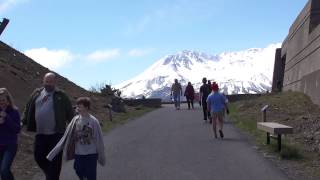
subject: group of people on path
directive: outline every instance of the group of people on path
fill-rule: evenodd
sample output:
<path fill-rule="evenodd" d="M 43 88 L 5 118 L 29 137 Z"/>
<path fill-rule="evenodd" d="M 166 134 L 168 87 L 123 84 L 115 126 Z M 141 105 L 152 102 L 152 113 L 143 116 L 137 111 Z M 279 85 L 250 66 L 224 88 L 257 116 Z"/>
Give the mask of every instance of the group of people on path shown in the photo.
<path fill-rule="evenodd" d="M 171 99 L 173 99 L 175 107 L 178 111 L 180 108 L 181 101 L 181 97 L 183 94 L 186 98 L 188 105 L 188 109 L 194 109 L 194 105 L 193 103 L 195 96 L 195 92 L 193 87 L 191 83 L 192 82 L 188 82 L 188 84 L 185 89 L 184 94 L 182 92 L 182 87 L 180 83 L 179 83 L 177 79 L 175 79 L 173 85 L 172 83 L 171 92 Z"/>
<path fill-rule="evenodd" d="M 34 159 L 45 175 L 46 180 L 59 180 L 62 163 L 62 159 L 69 160 L 74 159 L 74 169 L 80 180 L 84 179 L 91 180 L 96 180 L 97 163 L 105 166 L 105 158 L 103 136 L 99 121 L 90 113 L 91 102 L 89 97 L 79 97 L 76 102 L 76 113 L 74 110 L 71 101 L 63 91 L 56 87 L 57 80 L 55 74 L 51 72 L 46 74 L 43 79 L 43 87 L 36 89 L 31 95 L 26 105 L 21 118 L 18 110 L 9 91 L 5 88 L 0 88 L 0 172 L 2 180 L 13 180 L 14 176 L 11 171 L 11 166 L 17 152 L 18 146 L 18 135 L 21 130 L 22 126 L 26 126 L 27 131 L 36 132 L 34 144 Z M 203 110 L 204 120 L 209 119 L 213 126 L 214 137 L 217 138 L 217 125 L 220 137 L 224 138 L 223 129 L 223 121 L 225 112 L 229 113 L 226 97 L 220 93 L 218 85 L 214 82 L 210 85 L 205 77 L 202 79 L 203 84 L 200 88 L 200 100 Z M 174 100 L 176 109 L 180 110 L 180 98 L 182 95 L 182 87 L 176 78 L 171 90 L 171 95 Z M 193 103 L 195 96 L 195 91 L 190 81 L 184 91 L 188 104 L 188 109 L 195 108 Z"/>
<path fill-rule="evenodd" d="M 46 74 L 43 79 L 43 87 L 36 89 L 31 95 L 26 105 L 21 119 L 18 110 L 9 91 L 5 88 L 0 88 L 0 172 L 2 180 L 13 180 L 14 176 L 10 169 L 17 152 L 18 146 L 18 135 L 23 125 L 26 126 L 27 131 L 35 132 L 34 151 L 34 159 L 44 174 L 47 180 L 59 180 L 62 163 L 62 159 L 69 160 L 74 159 L 74 168 L 79 179 L 96 180 L 97 163 L 105 166 L 105 158 L 103 136 L 99 121 L 90 113 L 91 102 L 89 97 L 79 97 L 76 101 L 76 107 L 75 112 L 69 98 L 64 92 L 56 87 L 57 80 L 55 74 L 51 72 Z"/>
<path fill-rule="evenodd" d="M 206 122 L 209 118 L 209 121 L 212 125 L 213 129 L 214 137 L 217 138 L 217 128 L 221 138 L 225 137 L 224 136 L 223 129 L 223 125 L 225 113 L 229 114 L 228 100 L 224 94 L 219 92 L 219 85 L 215 82 L 212 83 L 204 77 L 202 80 L 202 85 L 200 88 L 200 93 L 199 102 L 202 107 L 203 113 L 203 118 Z M 171 89 L 171 97 L 173 97 L 175 107 L 178 111 L 180 108 L 180 98 L 182 95 L 182 87 L 180 83 L 175 79 Z M 188 109 L 190 109 L 190 103 L 193 110 L 193 102 L 195 96 L 195 92 L 193 87 L 189 81 L 186 87 L 184 95 L 186 97 L 188 105 Z"/>

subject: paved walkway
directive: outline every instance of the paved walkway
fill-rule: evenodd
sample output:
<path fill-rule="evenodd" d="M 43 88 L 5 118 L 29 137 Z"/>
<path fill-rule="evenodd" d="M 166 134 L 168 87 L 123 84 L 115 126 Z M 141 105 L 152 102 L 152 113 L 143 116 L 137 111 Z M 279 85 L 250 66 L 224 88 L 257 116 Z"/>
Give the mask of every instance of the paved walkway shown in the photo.
<path fill-rule="evenodd" d="M 263 157 L 247 142 L 245 137 L 238 132 L 230 123 L 226 122 L 225 127 L 225 138 L 222 140 L 213 138 L 210 124 L 203 122 L 200 109 L 191 110 L 187 110 L 185 106 L 179 111 L 174 110 L 171 106 L 166 105 L 162 108 L 147 114 L 144 116 L 115 129 L 106 135 L 105 139 L 107 162 L 107 166 L 98 168 L 98 179 L 101 180 L 272 180 L 282 180 L 288 178 L 270 162 Z M 61 180 L 72 180 L 77 178 L 72 167 L 73 162 L 69 162 L 64 164 L 61 176 Z M 44 179 L 40 176 L 37 176 L 33 179 Z"/>

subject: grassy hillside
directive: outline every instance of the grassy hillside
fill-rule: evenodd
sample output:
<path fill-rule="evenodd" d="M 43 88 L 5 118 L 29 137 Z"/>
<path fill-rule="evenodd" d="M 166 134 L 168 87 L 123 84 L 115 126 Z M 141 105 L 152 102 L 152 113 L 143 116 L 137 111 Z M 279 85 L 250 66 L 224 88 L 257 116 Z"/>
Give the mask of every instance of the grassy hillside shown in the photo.
<path fill-rule="evenodd" d="M 295 172 L 300 172 L 300 175 L 304 177 L 311 176 L 316 179 L 320 177 L 320 157 L 320 109 L 317 105 L 313 104 L 310 98 L 302 93 L 296 92 L 282 92 L 284 93 L 272 94 L 267 94 L 250 100 L 240 101 L 231 104 L 231 118 L 239 128 L 249 133 L 253 136 L 258 148 L 265 153 L 270 155 L 276 159 L 281 159 L 282 163 L 279 160 L 280 166 L 284 161 L 288 167 L 295 166 Z M 266 145 L 266 133 L 257 129 L 257 122 L 262 120 L 261 108 L 266 105 L 270 105 L 267 111 L 267 121 L 273 122 L 277 122 L 294 127 L 294 134 L 283 137 L 283 151 L 280 153 L 277 152 L 276 144 L 276 140 L 271 139 L 271 146 Z"/>

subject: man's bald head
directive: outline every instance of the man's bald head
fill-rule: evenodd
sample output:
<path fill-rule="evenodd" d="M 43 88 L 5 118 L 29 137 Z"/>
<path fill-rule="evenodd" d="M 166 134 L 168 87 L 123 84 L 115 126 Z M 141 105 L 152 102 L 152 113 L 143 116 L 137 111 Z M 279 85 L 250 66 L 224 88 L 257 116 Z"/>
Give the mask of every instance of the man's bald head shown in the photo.
<path fill-rule="evenodd" d="M 47 92 L 51 92 L 54 91 L 56 84 L 56 75 L 54 73 L 50 72 L 48 73 L 46 73 L 43 79 L 43 85 L 45 89 Z"/>

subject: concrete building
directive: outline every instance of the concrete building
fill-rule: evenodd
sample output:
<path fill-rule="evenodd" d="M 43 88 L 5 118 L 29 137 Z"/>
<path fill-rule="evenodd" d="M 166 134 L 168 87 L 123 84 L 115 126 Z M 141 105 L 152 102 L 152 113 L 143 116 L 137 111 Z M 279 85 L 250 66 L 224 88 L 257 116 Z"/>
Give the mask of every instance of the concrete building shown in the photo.
<path fill-rule="evenodd" d="M 309 0 L 294 22 L 290 27 L 288 35 L 283 42 L 282 47 L 276 50 L 274 69 L 272 91 L 285 91 L 290 90 L 303 92 L 312 98 L 313 102 L 320 105 L 320 25 L 320 0 Z"/>

